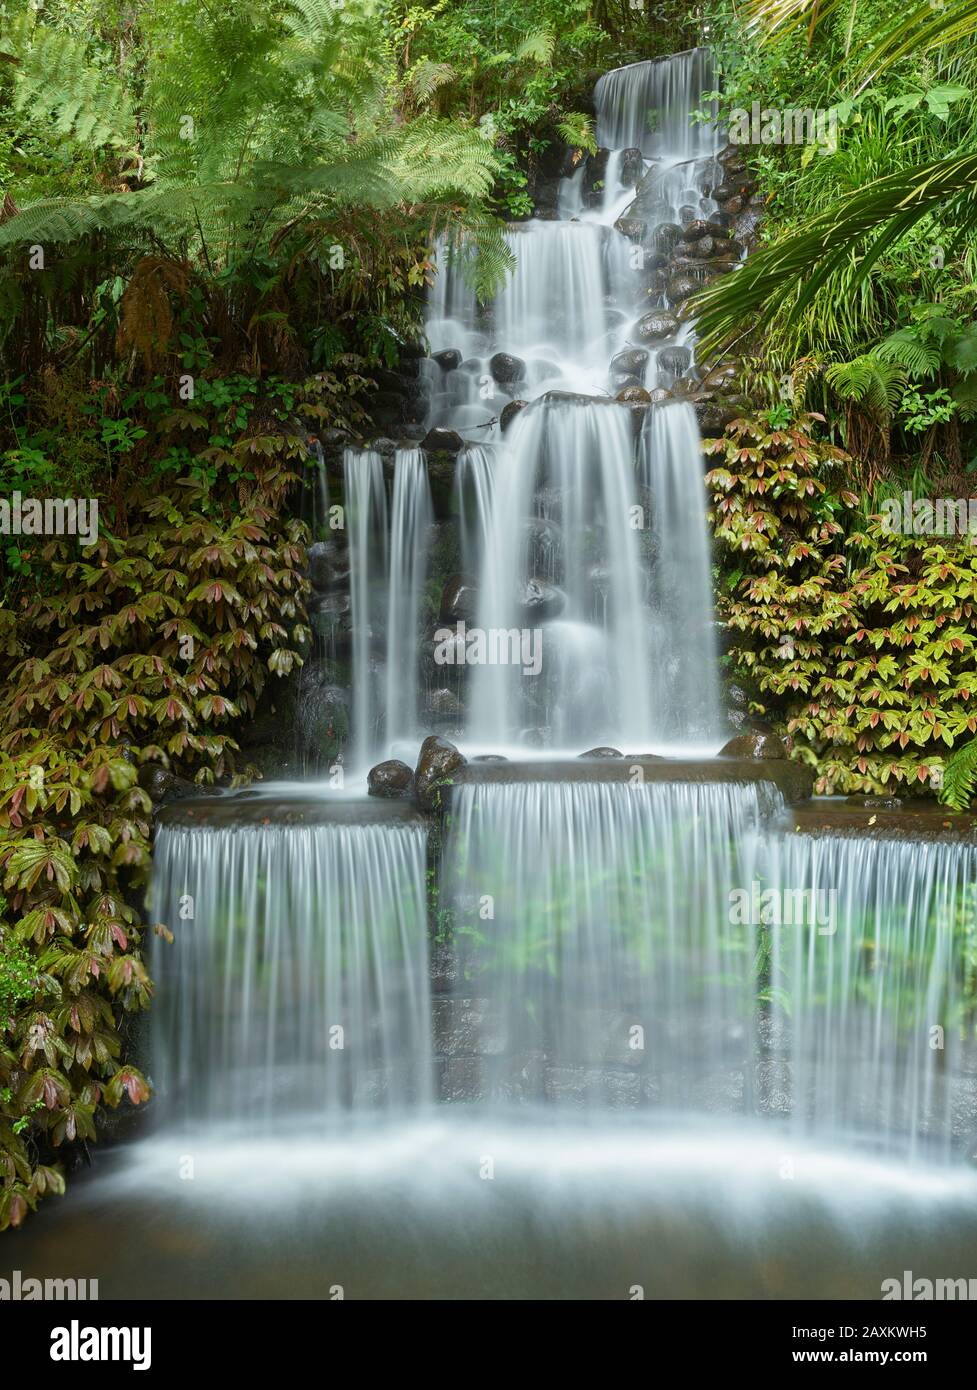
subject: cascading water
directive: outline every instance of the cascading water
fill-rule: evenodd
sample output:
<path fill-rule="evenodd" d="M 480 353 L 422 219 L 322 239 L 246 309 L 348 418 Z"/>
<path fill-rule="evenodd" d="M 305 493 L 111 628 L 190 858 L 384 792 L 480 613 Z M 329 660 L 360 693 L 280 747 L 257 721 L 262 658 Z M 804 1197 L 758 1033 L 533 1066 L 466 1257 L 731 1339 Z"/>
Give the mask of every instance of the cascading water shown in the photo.
<path fill-rule="evenodd" d="M 431 1098 L 431 1014 L 426 941 L 425 858 L 426 830 L 422 825 L 268 825 L 205 829 L 163 826 L 156 836 L 153 905 L 160 919 L 180 925 L 175 943 L 155 952 L 161 1000 L 155 1014 L 154 1068 L 163 1103 L 174 1120 L 182 1114 L 204 1126 L 227 1120 L 275 1126 L 285 1117 L 300 1115 L 312 1120 L 420 1105 Z"/>
<path fill-rule="evenodd" d="M 428 537 L 434 517 L 425 458 L 420 449 L 401 450 L 396 453 L 392 500 L 389 593 L 386 610 L 387 631 L 385 708 L 387 746 L 394 747 L 400 742 L 416 741 L 418 724 L 418 698 L 419 610 L 425 584 Z"/>
<path fill-rule="evenodd" d="M 709 544 L 700 513 L 702 487 L 698 464 L 702 446 L 692 409 L 688 404 L 676 403 L 653 410 L 646 418 L 639 446 L 639 478 L 653 507 L 652 531 L 654 558 L 651 567 L 651 701 L 657 737 L 666 743 L 682 743 L 691 737 L 705 743 L 720 724 L 718 687 L 714 674 L 718 668 L 718 650 L 712 618 L 711 560 Z"/>
<path fill-rule="evenodd" d="M 377 692 L 378 684 L 373 657 L 376 638 L 385 620 L 384 606 L 388 584 L 387 554 L 388 512 L 382 458 L 376 450 L 348 448 L 344 455 L 344 477 L 347 533 L 349 538 L 352 645 L 351 681 L 352 685 L 352 742 L 350 759 L 354 767 L 367 766 L 378 748 L 380 712 Z"/>
<path fill-rule="evenodd" d="M 560 747 L 586 746 L 614 736 L 634 745 L 654 738 L 655 716 L 651 707 L 647 635 L 650 619 L 645 605 L 639 533 L 633 524 L 637 500 L 631 424 L 627 411 L 608 405 L 547 402 L 526 409 L 513 424 L 511 441 L 497 462 L 491 519 L 480 580 L 478 621 L 482 630 L 529 630 L 538 635 L 538 671 L 511 663 L 487 662 L 474 668 L 469 738 L 483 746 L 523 743 L 537 729 L 536 741 Z M 540 489 L 544 489 L 543 516 L 532 519 Z M 546 497 L 552 499 L 552 514 L 547 514 Z"/>
<path fill-rule="evenodd" d="M 649 1297 L 879 1296 L 880 1279 L 910 1267 L 944 1276 L 973 1274 L 977 1194 L 972 1173 L 928 1160 L 974 1152 L 976 847 L 958 842 L 894 842 L 790 833 L 780 797 L 767 784 L 649 782 L 625 760 L 615 781 L 594 759 L 576 780 L 487 777 L 453 786 L 444 851 L 415 814 L 388 802 L 332 804 L 314 783 L 301 807 L 243 795 L 239 824 L 205 825 L 195 802 L 156 832 L 152 907 L 176 939 L 155 944 L 156 999 L 151 1071 L 165 1124 L 77 1198 L 85 1262 L 114 1294 L 330 1296 L 337 1273 L 356 1297 L 626 1297 L 636 1281 Z M 691 324 L 655 250 L 713 211 L 715 126 L 689 119 L 715 81 L 706 51 L 611 71 L 596 87 L 599 189 L 584 164 L 563 179 L 553 212 L 509 230 L 517 270 L 489 313 L 481 311 L 446 246 L 428 307 L 430 423 L 461 433 L 453 487 L 458 590 L 484 631 L 541 633 L 540 658 L 473 666 L 459 723 L 474 751 L 615 744 L 636 755 L 656 746 L 718 746 L 719 720 L 700 438 L 678 383 L 693 373 Z M 416 448 L 344 453 L 352 638 L 352 770 L 419 741 L 420 638 L 435 545 L 429 468 Z M 270 1207 L 290 1258 L 256 1248 Z M 641 386 L 679 398 L 647 405 L 605 398 Z M 528 402 L 502 432 L 500 417 L 509 400 Z M 787 900 L 814 905 L 801 921 L 782 912 Z M 41 1243 L 30 1264 L 39 1275 L 52 1263 Z M 437 923 L 428 920 L 433 877 L 439 886 Z M 189 1124 L 196 1171 L 184 1182 Z M 483 1182 L 490 1161 L 505 1182 Z"/>
<path fill-rule="evenodd" d="M 511 228 L 507 237 L 516 265 L 488 315 L 481 312 L 462 274 L 464 253 L 442 245 L 427 326 L 429 340 L 448 365 L 432 398 L 431 422 L 475 439 L 458 455 L 456 493 L 463 499 L 463 564 L 476 580 L 480 631 L 540 633 L 540 662 L 472 662 L 465 742 L 476 748 L 543 746 L 573 751 L 603 741 L 635 748 L 717 746 L 720 720 L 700 440 L 691 406 L 680 403 L 639 407 L 646 417 L 639 445 L 634 444 L 632 407 L 608 402 L 605 392 L 622 382 L 661 388 L 690 368 L 689 323 L 647 323 L 645 315 L 667 301 L 654 290 L 654 247 L 659 225 L 687 214 L 682 201 L 694 195 L 698 217 L 716 140 L 715 127 L 690 119 L 712 79 L 707 53 L 699 49 L 670 60 L 618 70 L 597 84 L 598 128 L 608 145 L 599 197 L 586 202 L 583 164 L 561 181 L 556 221 L 538 218 Z M 615 226 L 638 181 L 644 189 L 642 240 L 636 243 Z M 485 463 L 486 424 L 495 429 L 491 484 L 480 475 L 474 494 L 472 469 Z M 501 434 L 498 405 L 511 397 L 530 403 Z M 652 116 L 657 134 L 643 149 L 658 162 L 644 165 L 636 147 Z M 485 536 L 475 572 L 473 537 L 483 525 Z"/>
<path fill-rule="evenodd" d="M 791 1076 L 793 1125 L 797 1131 L 846 1138 L 865 1133 L 887 1146 L 948 1153 L 952 1135 L 974 1143 L 977 1127 L 974 1105 L 974 942 L 977 937 L 977 846 L 951 842 L 906 842 L 835 836 L 797 836 L 774 837 L 766 849 L 767 883 L 780 890 L 815 897 L 821 922 L 814 931 L 776 921 L 770 926 L 770 1026 L 785 1042 L 783 1067 Z"/>
<path fill-rule="evenodd" d="M 597 115 L 596 135 L 600 145 L 610 148 L 638 147 L 647 158 L 664 154 L 687 159 L 706 158 L 717 149 L 718 135 L 714 119 L 700 122 L 690 121 L 689 113 L 703 109 L 702 94 L 716 86 L 712 60 L 709 49 L 697 48 L 658 60 L 635 64 L 609 71 L 599 79 L 595 91 Z M 715 118 L 714 104 L 706 113 Z"/>
<path fill-rule="evenodd" d="M 965 843 L 888 841 L 784 833 L 783 799 L 763 785 L 502 782 L 460 787 L 455 795 L 450 885 L 468 973 L 500 1011 L 505 1048 L 493 1071 L 494 1094 L 597 1105 L 654 1103 L 680 1110 L 788 1115 L 794 1133 L 933 1159 L 973 1145 L 977 1130 L 972 1104 L 975 1066 L 972 944 L 977 927 L 977 847 Z"/>
<path fill-rule="evenodd" d="M 752 1037 L 752 953 L 749 932 L 728 927 L 729 887 L 748 871 L 768 798 L 759 786 L 558 782 L 463 786 L 455 794 L 450 865 L 457 933 L 468 945 L 463 957 L 474 987 L 501 1011 L 505 1052 L 496 1060 L 494 1092 L 547 1101 L 585 1101 L 598 1107 L 644 1100 L 687 1110 L 708 1108 L 706 1090 L 724 1085 L 735 1092 L 732 1109 L 744 1110 L 752 1083 L 749 1067 Z M 491 903 L 491 918 L 483 922 L 484 904 Z"/>

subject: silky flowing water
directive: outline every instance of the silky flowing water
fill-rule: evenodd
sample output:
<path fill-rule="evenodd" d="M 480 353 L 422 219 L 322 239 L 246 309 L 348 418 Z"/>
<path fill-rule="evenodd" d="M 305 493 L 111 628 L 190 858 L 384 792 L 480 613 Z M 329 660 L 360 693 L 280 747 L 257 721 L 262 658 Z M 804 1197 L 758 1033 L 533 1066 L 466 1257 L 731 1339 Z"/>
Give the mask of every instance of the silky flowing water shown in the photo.
<path fill-rule="evenodd" d="M 100 1156 L 94 1176 L 76 1176 L 63 1208 L 51 1201 L 9 1242 L 15 1264 L 32 1275 L 98 1277 L 103 1297 L 424 1298 L 879 1297 L 886 1277 L 972 1278 L 977 1272 L 975 989 L 977 848 L 967 843 L 795 834 L 780 796 L 767 784 L 647 782 L 639 765 L 623 780 L 470 780 L 456 786 L 443 828 L 312 786 L 292 814 L 269 795 L 242 801 L 241 823 L 167 822 L 156 835 L 152 905 L 175 939 L 153 943 L 158 995 L 139 1051 L 157 1090 L 145 1136 Z M 433 350 L 456 350 L 459 365 L 431 364 L 431 423 L 461 433 L 452 492 L 459 551 L 481 629 L 540 629 L 540 669 L 481 664 L 470 671 L 458 736 L 468 752 L 697 747 L 714 753 L 721 737 L 700 437 L 689 405 L 653 405 L 636 434 L 629 408 L 609 400 L 612 358 L 632 346 L 641 284 L 632 246 L 615 224 L 635 193 L 623 183 L 627 149 L 640 151 L 659 222 L 707 214 L 716 126 L 691 118 L 716 82 L 705 50 L 608 72 L 596 89 L 598 139 L 609 151 L 600 198 L 586 200 L 582 168 L 563 179 L 555 220 L 534 219 L 507 232 L 517 269 L 486 315 L 462 275 L 464 254 L 442 244 L 426 327 Z M 407 447 L 347 449 L 344 462 L 352 637 L 351 770 L 359 774 L 392 751 L 411 758 L 426 729 L 421 707 L 434 510 L 424 454 Z M 669 384 L 694 339 L 687 320 L 668 344 L 647 349 L 645 385 Z M 491 359 L 500 352 L 521 358 L 524 374 L 508 384 Z M 528 402 L 503 433 L 500 412 L 514 398 Z"/>

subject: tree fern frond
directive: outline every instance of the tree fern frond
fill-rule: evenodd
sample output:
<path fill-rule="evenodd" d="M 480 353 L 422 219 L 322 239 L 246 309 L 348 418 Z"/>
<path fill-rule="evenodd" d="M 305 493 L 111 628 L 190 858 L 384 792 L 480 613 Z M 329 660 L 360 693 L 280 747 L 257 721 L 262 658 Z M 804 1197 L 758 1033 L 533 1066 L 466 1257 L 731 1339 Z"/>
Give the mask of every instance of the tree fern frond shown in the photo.
<path fill-rule="evenodd" d="M 942 783 L 939 793 L 940 802 L 956 811 L 966 811 L 977 793 L 977 739 L 973 739 L 962 747 L 954 751 L 945 764 Z"/>
<path fill-rule="evenodd" d="M 915 326 L 906 326 L 887 336 L 874 349 L 875 356 L 881 361 L 898 363 L 906 368 L 911 375 L 918 377 L 932 377 L 938 372 L 942 363 L 942 353 L 934 343 L 928 342 Z"/>
<path fill-rule="evenodd" d="M 562 119 L 558 122 L 557 129 L 560 136 L 567 144 L 585 149 L 592 155 L 597 155 L 597 143 L 592 118 L 583 113 L 571 112 L 565 114 Z"/>
<path fill-rule="evenodd" d="M 112 74 L 104 72 L 89 62 L 86 43 L 66 32 L 24 17 L 11 22 L 4 39 L 5 50 L 14 58 L 14 109 L 38 119 L 52 119 L 56 133 L 95 150 L 110 147 L 135 154 L 134 121 L 131 102 L 121 82 Z"/>
<path fill-rule="evenodd" d="M 515 51 L 514 57 L 516 61 L 532 61 L 541 66 L 549 64 L 552 58 L 555 45 L 555 36 L 551 30 L 541 29 L 529 33 L 521 40 Z"/>

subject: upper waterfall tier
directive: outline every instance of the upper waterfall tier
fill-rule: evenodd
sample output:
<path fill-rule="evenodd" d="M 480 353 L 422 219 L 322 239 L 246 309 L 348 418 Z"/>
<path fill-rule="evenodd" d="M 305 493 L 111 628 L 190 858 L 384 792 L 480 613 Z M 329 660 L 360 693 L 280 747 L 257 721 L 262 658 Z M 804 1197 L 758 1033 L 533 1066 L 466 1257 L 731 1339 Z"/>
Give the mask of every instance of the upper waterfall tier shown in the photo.
<path fill-rule="evenodd" d="M 506 238 L 516 266 L 493 305 L 480 306 L 473 291 L 466 249 L 440 242 L 436 252 L 437 271 L 428 309 L 427 334 L 437 359 L 431 366 L 429 424 L 451 427 L 478 443 L 499 436 L 499 413 L 509 399 L 532 400 L 551 389 L 597 394 L 615 393 L 625 384 L 668 390 L 690 367 L 690 323 L 681 308 L 698 271 L 668 274 L 668 255 L 688 225 L 717 213 L 710 187 L 721 181 L 716 161 L 717 124 L 697 119 L 713 79 L 709 50 L 697 49 L 674 57 L 617 69 L 601 78 L 595 91 L 599 154 L 570 156 L 551 214 L 511 225 Z M 629 214 L 632 202 L 642 215 Z"/>

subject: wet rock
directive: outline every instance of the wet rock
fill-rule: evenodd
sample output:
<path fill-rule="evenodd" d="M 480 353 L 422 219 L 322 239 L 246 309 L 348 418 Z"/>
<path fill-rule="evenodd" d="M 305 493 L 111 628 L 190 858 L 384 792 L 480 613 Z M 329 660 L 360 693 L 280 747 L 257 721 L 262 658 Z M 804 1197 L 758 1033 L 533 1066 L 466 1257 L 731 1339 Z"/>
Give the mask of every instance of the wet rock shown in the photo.
<path fill-rule="evenodd" d="M 621 151 L 618 169 L 620 181 L 623 186 L 636 187 L 643 179 L 645 174 L 643 157 L 639 148 L 631 147 Z"/>
<path fill-rule="evenodd" d="M 687 371 L 691 363 L 691 352 L 689 348 L 679 345 L 667 347 L 660 352 L 658 358 L 658 364 L 661 369 L 677 377 L 682 377 Z"/>
<path fill-rule="evenodd" d="M 139 784 L 156 806 L 172 801 L 204 796 L 213 795 L 212 789 L 203 787 L 177 775 L 156 763 L 146 763 L 140 769 L 138 775 Z"/>
<path fill-rule="evenodd" d="M 456 431 L 440 427 L 435 427 L 428 431 L 422 440 L 421 447 L 428 453 L 449 452 L 456 455 L 464 446 L 464 440 Z"/>
<path fill-rule="evenodd" d="M 623 373 L 640 376 L 644 372 L 648 359 L 649 353 L 643 349 L 629 349 L 618 353 L 611 360 L 610 367 L 611 373 Z"/>
<path fill-rule="evenodd" d="M 453 622 L 474 620 L 477 611 L 478 593 L 474 583 L 467 575 L 455 574 L 448 578 L 442 591 L 439 613 L 441 620 Z"/>
<path fill-rule="evenodd" d="M 504 755 L 494 754 L 482 754 L 474 756 L 470 761 L 479 763 L 492 762 L 507 762 L 508 760 Z"/>
<path fill-rule="evenodd" d="M 578 756 L 582 758 L 620 758 L 624 756 L 621 751 L 609 746 L 598 746 L 582 753 Z"/>
<path fill-rule="evenodd" d="M 454 744 L 435 735 L 431 735 L 422 742 L 415 774 L 415 787 L 418 804 L 425 810 L 439 809 L 441 788 L 449 781 L 453 773 L 466 764 L 466 760 Z"/>
<path fill-rule="evenodd" d="M 648 403 L 654 405 L 662 404 L 675 398 L 673 392 L 667 388 L 659 386 L 652 389 L 649 395 Z"/>
<path fill-rule="evenodd" d="M 715 437 L 722 435 L 727 425 L 737 418 L 741 413 L 736 407 L 716 402 L 698 401 L 693 404 L 700 431 L 704 437 Z"/>
<path fill-rule="evenodd" d="M 375 765 L 368 774 L 368 793 L 372 796 L 391 799 L 409 797 L 413 790 L 413 771 L 408 765 L 397 759 L 390 759 Z"/>
<path fill-rule="evenodd" d="M 462 704 L 457 695 L 445 686 L 428 692 L 424 701 L 425 712 L 431 717 L 438 720 L 457 719 L 462 712 Z"/>
<path fill-rule="evenodd" d="M 523 615 L 529 623 L 546 622 L 558 616 L 566 607 L 566 596 L 560 589 L 541 578 L 531 578 L 523 587 L 520 600 Z"/>
<path fill-rule="evenodd" d="M 635 329 L 635 334 L 640 341 L 650 343 L 659 342 L 672 336 L 678 329 L 679 323 L 674 314 L 662 311 L 657 311 L 644 315 L 638 322 Z"/>
<path fill-rule="evenodd" d="M 509 401 L 503 409 L 500 416 L 500 429 L 504 433 L 518 414 L 527 406 L 528 402 L 520 399 Z"/>
<path fill-rule="evenodd" d="M 301 750 L 306 755 L 329 757 L 334 756 L 341 743 L 345 741 L 348 729 L 348 691 L 334 683 L 332 663 L 322 660 L 311 660 L 304 665 L 299 676 L 295 710 L 296 732 Z"/>
<path fill-rule="evenodd" d="M 733 216 L 735 216 L 742 212 L 745 205 L 745 201 L 743 197 L 738 194 L 724 201 L 721 205 L 723 211 Z"/>
<path fill-rule="evenodd" d="M 439 351 L 432 355 L 434 361 L 445 371 L 451 371 L 457 369 L 462 364 L 462 355 L 460 351 L 452 348 Z"/>
<path fill-rule="evenodd" d="M 654 236 L 654 247 L 661 252 L 668 252 L 672 250 L 677 242 L 681 240 L 685 230 L 678 224 L 666 222 L 657 227 Z"/>
<path fill-rule="evenodd" d="M 683 272 L 670 277 L 667 288 L 668 297 L 673 303 L 683 301 L 698 291 L 701 287 L 700 280 L 687 272 Z"/>
<path fill-rule="evenodd" d="M 350 573 L 348 551 L 336 541 L 314 542 L 308 547 L 309 575 L 314 590 L 320 593 L 348 581 Z"/>
<path fill-rule="evenodd" d="M 615 230 L 628 239 L 637 242 L 643 241 L 647 231 L 647 224 L 642 220 L 636 217 L 622 216 L 614 224 Z"/>
<path fill-rule="evenodd" d="M 731 363 L 725 363 L 718 366 L 707 373 L 703 380 L 703 385 L 707 390 L 724 391 L 737 384 L 739 377 L 739 367 Z"/>
<path fill-rule="evenodd" d="M 626 386 L 617 393 L 615 399 L 620 402 L 632 404 L 651 404 L 651 394 L 641 385 L 636 383 Z"/>
<path fill-rule="evenodd" d="M 499 384 L 512 383 L 525 379 L 526 370 L 525 363 L 519 358 L 504 352 L 500 352 L 493 355 L 489 362 L 489 370 L 494 380 Z"/>
<path fill-rule="evenodd" d="M 618 393 L 615 397 L 616 401 L 621 399 L 620 393 L 631 388 L 643 389 L 643 381 L 637 377 L 633 376 L 620 376 L 614 375 L 611 379 L 611 384 L 614 390 Z"/>
<path fill-rule="evenodd" d="M 719 752 L 718 757 L 786 760 L 788 756 L 784 743 L 774 734 L 764 733 L 749 733 L 737 735 L 728 741 Z"/>

